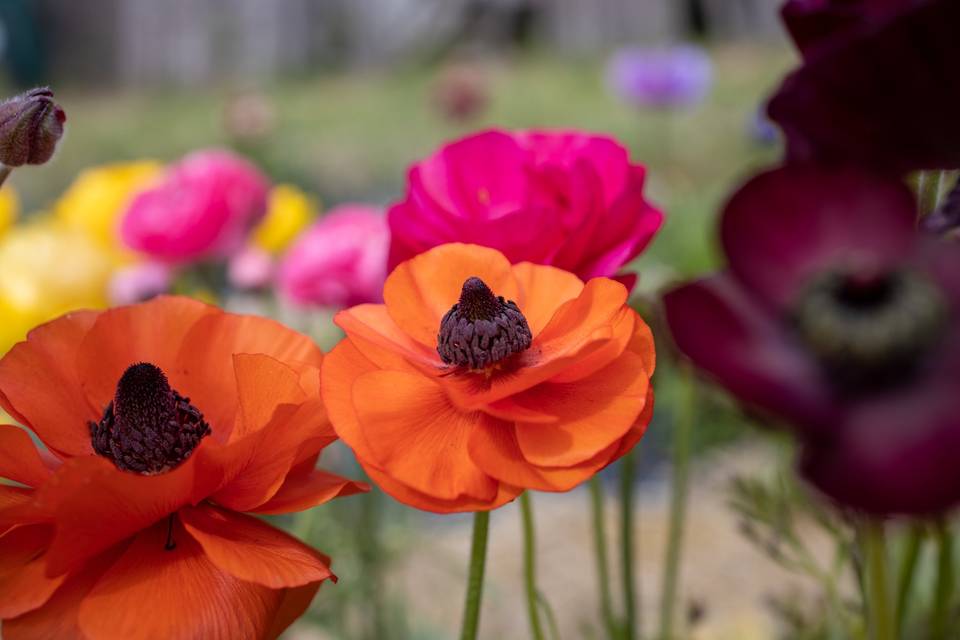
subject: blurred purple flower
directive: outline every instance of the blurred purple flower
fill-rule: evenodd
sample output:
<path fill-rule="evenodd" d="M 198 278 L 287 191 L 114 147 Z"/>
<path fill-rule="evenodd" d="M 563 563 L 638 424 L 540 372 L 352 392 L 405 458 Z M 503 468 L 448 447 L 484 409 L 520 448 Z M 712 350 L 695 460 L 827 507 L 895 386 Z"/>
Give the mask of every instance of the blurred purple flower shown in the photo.
<path fill-rule="evenodd" d="M 615 94 L 629 104 L 640 107 L 672 108 L 693 106 L 701 102 L 711 89 L 713 78 L 713 67 L 710 57 L 703 49 L 690 45 L 680 45 L 667 48 L 646 48 L 634 47 L 622 49 L 611 58 L 607 70 L 608 85 Z"/>
<path fill-rule="evenodd" d="M 960 84 L 955 80 L 960 63 L 960 2 L 949 0 L 793 0 L 784 8 L 784 17 L 804 55 L 804 64 L 786 78 L 767 108 L 772 119 L 782 127 L 787 140 L 788 159 L 792 162 L 849 163 L 902 174 L 919 169 L 960 169 Z"/>
<path fill-rule="evenodd" d="M 668 322 L 678 346 L 693 362 L 746 403 L 790 424 L 804 444 L 801 470 L 814 485 L 842 504 L 874 514 L 932 514 L 960 502 L 960 397 L 955 391 L 960 359 L 960 247 L 916 232 L 916 205 L 911 191 L 900 182 L 852 171 L 792 167 L 764 173 L 749 182 L 731 200 L 722 216 L 721 235 L 729 266 L 726 272 L 672 290 L 665 299 Z"/>
<path fill-rule="evenodd" d="M 249 246 L 233 256 L 228 263 L 227 270 L 227 280 L 232 287 L 239 290 L 254 290 L 266 288 L 271 282 L 274 274 L 274 263 L 272 255 L 268 252 L 256 246 Z"/>
<path fill-rule="evenodd" d="M 765 109 L 761 108 L 755 111 L 751 116 L 747 124 L 747 131 L 751 140 L 761 145 L 767 146 L 771 146 L 777 143 L 780 138 L 780 133 L 778 128 L 774 122 L 767 116 Z"/>
<path fill-rule="evenodd" d="M 153 262 L 143 262 L 124 267 L 114 272 L 108 285 L 110 304 L 115 305 L 126 305 L 146 301 L 160 294 L 167 293 L 171 289 L 173 277 L 170 267 L 164 264 Z"/>

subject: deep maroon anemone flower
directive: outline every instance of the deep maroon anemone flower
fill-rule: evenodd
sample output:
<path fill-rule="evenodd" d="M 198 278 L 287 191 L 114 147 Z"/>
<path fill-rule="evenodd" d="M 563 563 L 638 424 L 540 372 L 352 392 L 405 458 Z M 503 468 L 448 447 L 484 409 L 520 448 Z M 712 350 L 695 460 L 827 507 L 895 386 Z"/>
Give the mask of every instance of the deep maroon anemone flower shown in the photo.
<path fill-rule="evenodd" d="M 783 128 L 788 144 L 789 161 L 848 162 L 895 172 L 905 172 L 920 169 L 960 169 L 960 85 L 955 80 L 960 63 L 960 3 L 955 0 L 793 0 L 784 7 L 784 19 L 805 57 L 802 66 L 787 77 L 769 105 L 769 116 Z"/>
<path fill-rule="evenodd" d="M 916 207 L 910 191 L 900 183 L 846 170 L 828 172 L 810 168 L 785 168 L 757 176 L 732 198 L 723 216 L 721 234 L 729 265 L 725 272 L 671 291 L 665 298 L 668 321 L 678 346 L 693 362 L 746 403 L 792 426 L 804 442 L 803 472 L 819 488 L 840 503 L 872 513 L 932 513 L 960 502 L 960 395 L 956 391 L 960 355 L 960 247 L 916 233 Z"/>

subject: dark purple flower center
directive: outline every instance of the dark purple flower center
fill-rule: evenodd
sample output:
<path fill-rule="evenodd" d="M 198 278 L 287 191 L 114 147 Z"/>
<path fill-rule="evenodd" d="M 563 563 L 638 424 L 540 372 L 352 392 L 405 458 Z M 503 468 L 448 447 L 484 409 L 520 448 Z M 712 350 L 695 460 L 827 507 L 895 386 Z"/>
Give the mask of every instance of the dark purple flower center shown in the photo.
<path fill-rule="evenodd" d="M 149 363 L 139 363 L 129 367 L 120 378 L 113 401 L 107 407 L 100 422 L 89 422 L 93 448 L 96 453 L 112 460 L 119 469 L 149 475 L 165 472 L 177 466 L 187 459 L 203 438 L 212 432 L 200 411 L 170 386 L 161 368 Z"/>
<path fill-rule="evenodd" d="M 795 309 L 794 319 L 801 338 L 816 354 L 831 377 L 843 386 L 858 389 L 882 386 L 901 379 L 919 366 L 944 335 L 947 322 L 947 306 L 939 288 L 925 276 L 908 270 L 884 271 L 834 271 L 815 279 L 802 295 Z"/>
<path fill-rule="evenodd" d="M 476 370 L 482 370 L 530 347 L 532 340 L 532 334 L 526 319 L 515 303 L 495 295 L 480 278 L 471 277 L 464 282 L 459 300 L 443 317 L 439 331 L 437 351 L 444 363 Z"/>

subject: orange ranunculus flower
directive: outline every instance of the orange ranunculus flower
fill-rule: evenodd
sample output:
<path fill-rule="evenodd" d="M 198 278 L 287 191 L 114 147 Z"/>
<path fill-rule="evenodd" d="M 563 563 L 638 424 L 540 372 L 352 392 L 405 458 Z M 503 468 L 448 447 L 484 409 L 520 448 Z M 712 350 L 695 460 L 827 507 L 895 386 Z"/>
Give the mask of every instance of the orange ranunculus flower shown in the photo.
<path fill-rule="evenodd" d="M 37 328 L 0 361 L 0 405 L 38 437 L 46 447 L 37 449 L 26 431 L 10 425 L 0 426 L 0 475 L 23 486 L 0 485 L 0 615 L 3 639 L 37 638 L 134 639 L 177 638 L 223 639 L 274 638 L 304 611 L 324 579 L 334 579 L 328 558 L 248 513 L 277 514 L 300 510 L 365 489 L 363 485 L 314 469 L 321 450 L 335 439 L 319 396 L 319 369 L 323 355 L 309 339 L 270 320 L 230 314 L 187 298 L 163 297 L 147 303 L 99 312 L 74 312 Z"/>
<path fill-rule="evenodd" d="M 384 305 L 361 305 L 339 313 L 335 320 L 348 336 L 324 360 L 321 391 L 336 432 L 352 449 L 370 476 L 388 493 L 410 506 L 437 512 L 489 510 L 507 503 L 525 489 L 566 492 L 630 450 L 642 436 L 653 412 L 653 395 L 650 383 L 655 361 L 653 338 L 646 324 L 626 303 L 628 290 L 613 280 L 598 277 L 586 283 L 558 268 L 524 263 L 512 266 L 499 251 L 472 245 L 450 244 L 435 248 L 399 265 L 385 282 Z"/>

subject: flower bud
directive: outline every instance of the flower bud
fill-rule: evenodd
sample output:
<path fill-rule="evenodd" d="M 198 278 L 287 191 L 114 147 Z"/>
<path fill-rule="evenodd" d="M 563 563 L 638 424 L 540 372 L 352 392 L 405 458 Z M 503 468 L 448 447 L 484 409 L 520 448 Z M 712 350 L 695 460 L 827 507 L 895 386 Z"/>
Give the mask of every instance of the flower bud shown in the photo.
<path fill-rule="evenodd" d="M 47 88 L 38 88 L 0 103 L 0 163 L 8 167 L 17 167 L 27 164 L 42 165 L 51 158 L 62 135 L 66 116 L 62 108 L 53 101 L 53 92 Z"/>

